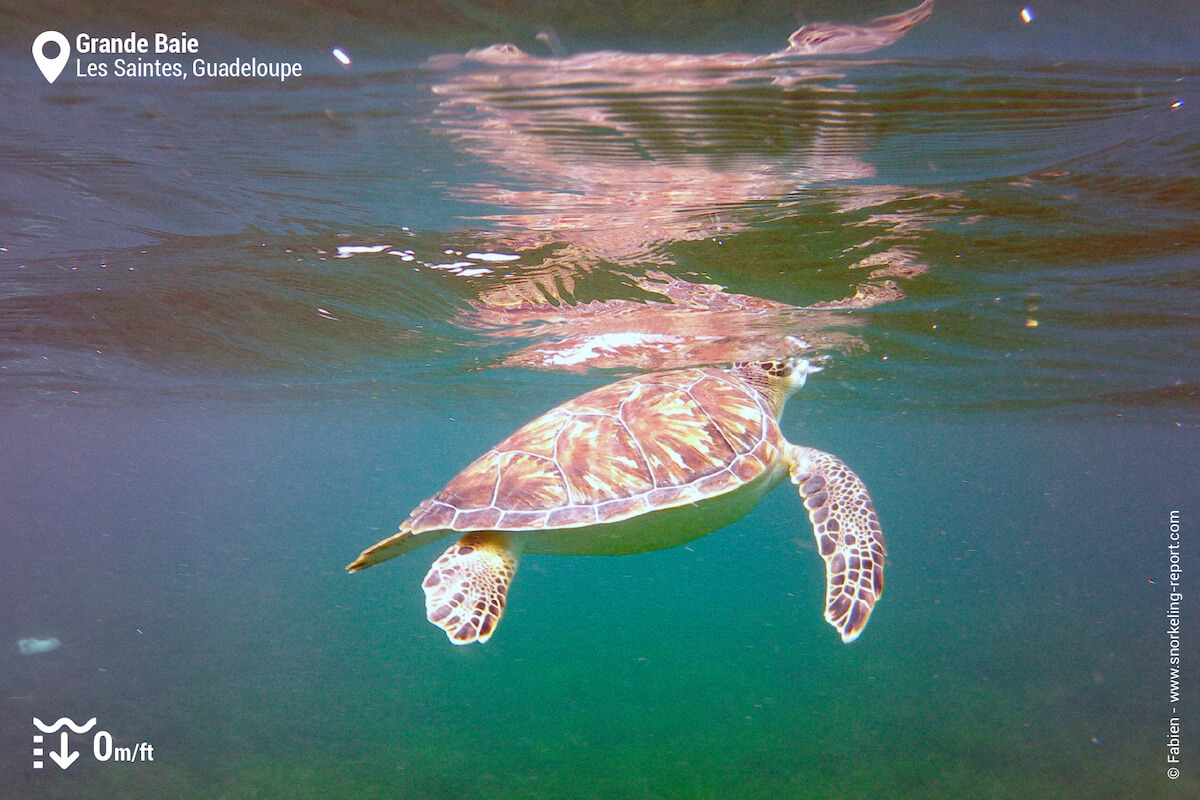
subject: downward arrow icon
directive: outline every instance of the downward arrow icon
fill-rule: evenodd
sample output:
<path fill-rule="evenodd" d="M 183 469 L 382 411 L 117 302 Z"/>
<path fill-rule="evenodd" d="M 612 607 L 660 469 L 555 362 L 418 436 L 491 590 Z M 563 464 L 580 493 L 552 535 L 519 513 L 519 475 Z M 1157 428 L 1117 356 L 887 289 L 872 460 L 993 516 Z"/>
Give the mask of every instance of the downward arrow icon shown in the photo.
<path fill-rule="evenodd" d="M 68 745 L 68 735 L 66 731 L 60 733 L 60 746 L 61 752 L 57 752 L 53 750 L 49 751 L 49 756 L 64 770 L 68 768 L 79 756 L 78 751 L 70 751 Z"/>

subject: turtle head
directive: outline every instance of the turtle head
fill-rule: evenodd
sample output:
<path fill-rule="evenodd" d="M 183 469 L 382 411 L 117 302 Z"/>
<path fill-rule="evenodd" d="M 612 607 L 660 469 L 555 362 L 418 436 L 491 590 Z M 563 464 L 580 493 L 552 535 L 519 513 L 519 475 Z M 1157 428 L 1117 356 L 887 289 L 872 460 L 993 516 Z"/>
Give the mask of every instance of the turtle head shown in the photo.
<path fill-rule="evenodd" d="M 743 380 L 759 392 L 767 402 L 777 418 L 781 416 L 784 406 L 791 395 L 805 384 L 808 375 L 823 369 L 805 358 L 792 357 L 785 359 L 735 363 L 729 371 Z"/>

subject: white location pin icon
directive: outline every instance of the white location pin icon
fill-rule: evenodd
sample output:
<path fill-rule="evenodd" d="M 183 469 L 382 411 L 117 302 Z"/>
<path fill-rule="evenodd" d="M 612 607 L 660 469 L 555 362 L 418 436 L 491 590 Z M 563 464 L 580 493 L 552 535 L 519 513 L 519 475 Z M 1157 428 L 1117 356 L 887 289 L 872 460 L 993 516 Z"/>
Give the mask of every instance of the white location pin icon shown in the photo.
<path fill-rule="evenodd" d="M 33 55 L 37 65 L 49 83 L 53 83 L 65 67 L 70 57 L 70 44 L 64 35 L 56 31 L 45 31 L 36 37 L 33 44 Z M 49 42 L 57 43 L 59 50 L 58 55 L 52 58 L 47 58 L 43 52 L 44 46 Z"/>

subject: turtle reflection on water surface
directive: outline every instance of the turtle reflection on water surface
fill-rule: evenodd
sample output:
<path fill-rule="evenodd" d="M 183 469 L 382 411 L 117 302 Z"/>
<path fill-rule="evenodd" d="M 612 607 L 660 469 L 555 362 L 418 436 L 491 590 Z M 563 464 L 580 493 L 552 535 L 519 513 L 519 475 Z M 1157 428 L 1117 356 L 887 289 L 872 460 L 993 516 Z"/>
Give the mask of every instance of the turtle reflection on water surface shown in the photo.
<path fill-rule="evenodd" d="M 858 637 L 883 589 L 884 540 L 872 502 L 861 480 L 836 456 L 786 442 L 777 423 L 788 398 L 816 368 L 804 359 L 739 363 L 729 369 L 697 368 L 639 375 L 592 390 L 541 415 L 469 465 L 436 494 L 418 505 L 396 533 L 365 550 L 347 569 L 356 572 L 452 534 L 462 535 L 434 564 L 423 581 L 428 619 L 458 644 L 489 640 L 504 612 L 508 591 L 522 552 L 576 555 L 621 555 L 674 547 L 728 525 L 748 513 L 765 493 L 788 476 L 798 488 L 826 566 L 826 619 L 847 643 Z"/>

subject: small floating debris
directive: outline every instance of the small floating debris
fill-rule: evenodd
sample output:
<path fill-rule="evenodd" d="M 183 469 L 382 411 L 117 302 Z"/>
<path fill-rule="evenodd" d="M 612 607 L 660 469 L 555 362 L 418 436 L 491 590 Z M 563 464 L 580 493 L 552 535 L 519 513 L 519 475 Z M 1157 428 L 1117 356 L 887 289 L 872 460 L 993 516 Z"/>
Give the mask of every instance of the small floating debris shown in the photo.
<path fill-rule="evenodd" d="M 1034 12 L 1028 7 L 1021 9 L 1020 16 L 1023 22 L 1027 24 L 1032 22 L 1035 17 Z"/>
<path fill-rule="evenodd" d="M 349 66 L 353 62 L 346 52 L 341 47 L 334 47 L 331 52 L 337 61 L 344 66 Z"/>
<path fill-rule="evenodd" d="M 34 638 L 24 638 L 17 641 L 17 647 L 21 655 L 26 656 L 51 652 L 57 649 L 61 646 L 61 641 L 55 637 L 41 638 Z"/>

